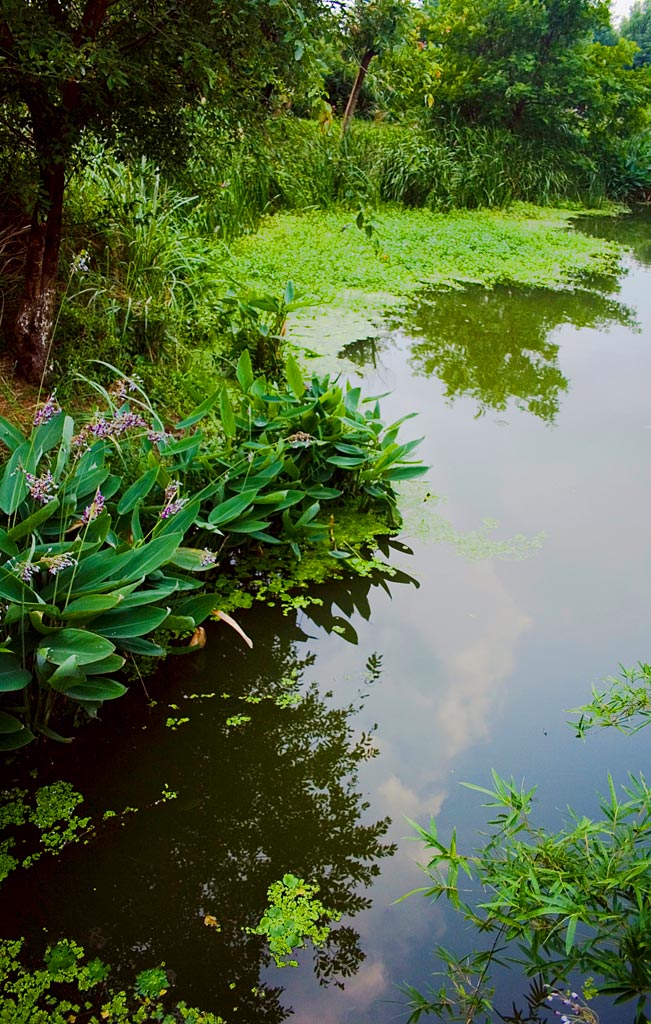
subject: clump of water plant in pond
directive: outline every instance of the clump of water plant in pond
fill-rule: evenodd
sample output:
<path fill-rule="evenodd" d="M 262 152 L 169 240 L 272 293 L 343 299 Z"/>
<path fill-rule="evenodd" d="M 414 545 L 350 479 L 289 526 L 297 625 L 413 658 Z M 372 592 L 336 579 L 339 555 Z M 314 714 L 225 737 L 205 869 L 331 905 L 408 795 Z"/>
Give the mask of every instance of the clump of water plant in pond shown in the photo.
<path fill-rule="evenodd" d="M 164 965 L 141 971 L 128 989 L 119 989 L 109 982 L 110 968 L 99 959 L 87 959 L 83 947 L 71 940 L 63 939 L 46 949 L 43 968 L 31 969 L 21 961 L 23 940 L 0 941 L 0 1020 L 14 1024 L 31 1024 L 35 1021 L 46 1021 L 50 1024 L 65 1024 L 82 1019 L 89 1024 L 100 1024 L 109 1020 L 113 1024 L 144 1024 L 149 1021 L 163 1021 L 167 1024 L 224 1024 L 222 1018 L 210 1012 L 198 1010 L 183 1002 L 173 1003 L 169 998 L 170 979 Z"/>
<path fill-rule="evenodd" d="M 0 418 L 0 439 L 9 452 L 0 468 L 0 591 L 3 633 L 0 649 L 0 750 L 14 750 L 30 742 L 37 733 L 62 740 L 49 724 L 56 708 L 73 706 L 95 717 L 103 702 L 125 694 L 125 685 L 117 678 L 127 655 L 164 656 L 166 648 L 146 637 L 156 631 L 190 635 L 216 606 L 216 592 L 189 593 L 202 587 L 195 574 L 214 572 L 222 549 L 254 544 L 287 544 L 297 558 L 306 542 L 324 541 L 324 554 L 342 558 L 348 553 L 336 550 L 326 523 L 318 521 L 323 502 L 341 501 L 360 509 L 379 501 L 396 520 L 394 481 L 421 475 L 426 468 L 406 458 L 418 442 L 397 443 L 398 423 L 385 429 L 375 400 L 362 412 L 360 391 L 317 376 L 306 386 L 294 359 L 287 357 L 287 386 L 272 385 L 253 374 L 248 350 L 244 350 L 238 363 L 239 400 L 235 410 L 225 388 L 219 388 L 171 430 L 166 427 L 136 380 L 117 381 L 110 391 L 97 386 L 106 407 L 79 426 L 51 397 L 38 409 L 30 436 Z M 209 441 L 197 426 L 219 403 L 220 415 Z M 224 443 L 217 451 L 216 431 L 221 431 Z"/>
<path fill-rule="evenodd" d="M 328 921 L 339 921 L 341 914 L 327 909 L 317 897 L 319 886 L 287 872 L 281 880 L 273 883 L 268 890 L 269 904 L 258 925 L 247 930 L 252 934 L 265 935 L 267 939 L 270 953 L 278 967 L 298 966 L 298 961 L 292 958 L 294 950 L 304 948 L 308 938 L 316 949 L 324 945 L 330 932 Z"/>

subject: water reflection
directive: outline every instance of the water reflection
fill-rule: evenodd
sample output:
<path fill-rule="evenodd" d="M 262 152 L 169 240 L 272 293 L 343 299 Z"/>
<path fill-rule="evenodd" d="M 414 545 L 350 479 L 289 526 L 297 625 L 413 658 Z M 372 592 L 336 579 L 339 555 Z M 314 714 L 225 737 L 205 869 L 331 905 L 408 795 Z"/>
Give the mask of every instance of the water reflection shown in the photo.
<path fill-rule="evenodd" d="M 651 266 L 651 207 L 638 207 L 634 216 L 620 217 L 592 216 L 584 216 L 577 219 L 575 223 L 576 228 L 585 234 L 614 241 L 631 249 L 636 260 L 644 266 Z"/>
<path fill-rule="evenodd" d="M 113 721 L 105 720 L 90 743 L 82 736 L 78 752 L 57 768 L 93 802 L 116 781 L 113 799 L 143 806 L 165 782 L 179 795 L 175 801 L 136 814 L 88 848 L 74 848 L 57 861 L 42 860 L 30 872 L 15 875 L 3 889 L 2 931 L 8 935 L 26 934 L 38 948 L 40 931 L 73 937 L 114 966 L 125 980 L 136 970 L 164 961 L 177 973 L 175 996 L 237 1020 L 280 1022 L 290 1013 L 280 1002 L 281 989 L 260 984 L 260 971 L 269 963 L 262 938 L 244 932 L 261 918 L 268 886 L 288 871 L 318 883 L 323 904 L 350 917 L 371 905 L 362 891 L 379 872 L 378 862 L 395 851 L 384 839 L 390 821 L 366 821 L 368 805 L 356 790 L 359 767 L 377 753 L 369 734 L 353 735 L 355 706 L 336 707 L 313 683 L 295 706 L 285 706 L 294 681 L 308 671 L 314 658 L 296 656 L 294 641 L 304 634 L 285 620 L 279 637 L 277 615 L 261 612 L 254 624 L 256 652 L 235 652 L 230 635 L 222 644 L 218 630 L 198 658 L 179 660 L 176 677 L 164 685 L 167 696 L 144 717 L 135 702 L 114 709 Z M 348 922 L 334 927 L 328 944 L 313 960 L 321 984 L 353 976 L 364 959 L 357 932 Z M 185 721 L 174 730 L 164 726 L 169 716 Z M 206 914 L 216 918 L 220 929 L 204 925 Z"/>
<path fill-rule="evenodd" d="M 490 410 L 504 411 L 511 401 L 544 421 L 554 422 L 562 395 L 567 392 L 569 383 L 558 365 L 559 347 L 550 337 L 562 324 L 603 329 L 614 323 L 636 327 L 635 311 L 599 291 L 555 291 L 497 286 L 491 290 L 472 285 L 462 292 L 452 291 L 422 296 L 390 326 L 403 332 L 411 341 L 410 364 L 415 375 L 439 378 L 444 385 L 444 396 L 451 401 L 467 395 L 477 402 L 479 416 Z M 368 339 L 345 347 L 341 354 L 359 365 L 377 367 L 384 347 L 391 343 L 391 337 Z"/>
<path fill-rule="evenodd" d="M 451 292 L 421 299 L 412 309 L 403 329 L 415 339 L 411 349 L 411 366 L 418 375 L 438 376 L 445 385 L 445 395 L 450 401 L 464 394 L 475 399 L 480 414 L 490 409 L 504 411 L 511 400 L 529 412 L 548 422 L 553 422 L 558 412 L 560 397 L 568 390 L 568 382 L 558 365 L 559 346 L 549 337 L 561 324 L 570 323 L 577 327 L 603 328 L 612 322 L 632 325 L 635 321 L 633 311 L 601 293 L 584 291 L 556 292 L 500 286 L 490 291 L 476 286 L 461 293 Z"/>

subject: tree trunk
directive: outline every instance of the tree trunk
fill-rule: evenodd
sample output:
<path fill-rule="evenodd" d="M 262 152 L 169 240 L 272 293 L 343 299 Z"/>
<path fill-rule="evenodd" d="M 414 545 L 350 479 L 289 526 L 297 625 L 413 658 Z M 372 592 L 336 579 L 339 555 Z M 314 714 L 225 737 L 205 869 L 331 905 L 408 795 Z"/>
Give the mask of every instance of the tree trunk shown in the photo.
<path fill-rule="evenodd" d="M 41 169 L 40 180 L 41 192 L 36 201 L 32 218 L 25 262 L 25 276 L 23 296 L 16 319 L 15 328 L 19 374 L 31 383 L 39 383 L 47 378 L 51 371 L 50 352 L 56 309 L 56 284 L 62 232 L 62 218 L 65 181 L 64 163 L 50 163 Z"/>
<path fill-rule="evenodd" d="M 347 104 L 344 114 L 342 125 L 342 134 L 345 134 L 349 128 L 353 118 L 366 74 L 371 61 L 376 54 L 374 50 L 368 50 L 364 55 L 361 61 Z"/>

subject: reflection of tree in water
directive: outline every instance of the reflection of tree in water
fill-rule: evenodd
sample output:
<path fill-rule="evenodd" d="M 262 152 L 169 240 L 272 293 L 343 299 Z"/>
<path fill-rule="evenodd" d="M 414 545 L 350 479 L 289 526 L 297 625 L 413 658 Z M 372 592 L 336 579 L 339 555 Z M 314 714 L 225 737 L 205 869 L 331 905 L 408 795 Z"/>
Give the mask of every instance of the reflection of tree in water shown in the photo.
<path fill-rule="evenodd" d="M 651 267 L 651 209 L 647 207 L 639 207 L 632 214 L 616 217 L 582 216 L 576 220 L 575 225 L 577 229 L 588 235 L 614 241 L 630 248 L 638 262 Z"/>
<path fill-rule="evenodd" d="M 78 756 L 58 769 L 87 796 L 87 805 L 145 804 L 166 782 L 179 798 L 131 817 L 124 829 L 116 828 L 88 847 L 72 848 L 56 862 L 45 858 L 28 873 L 17 873 L 7 884 L 2 930 L 7 935 L 25 934 L 38 946 L 40 929 L 77 939 L 115 967 L 124 981 L 135 971 L 165 961 L 177 974 L 174 996 L 221 1014 L 228 1020 L 280 1022 L 290 1013 L 280 1003 L 281 990 L 260 985 L 260 969 L 269 962 L 263 938 L 243 931 L 258 922 L 265 906 L 267 887 L 288 871 L 318 883 L 324 906 L 352 916 L 371 904 L 362 891 L 379 872 L 378 860 L 394 852 L 383 840 L 389 821 L 362 822 L 368 807 L 356 789 L 359 766 L 376 753 L 370 736 L 353 737 L 354 706 L 335 708 L 313 683 L 295 707 L 279 707 L 271 698 L 287 695 L 287 678 L 302 674 L 314 659 L 298 660 L 293 642 L 304 634 L 271 610 L 261 610 L 246 627 L 256 638 L 256 652 L 238 651 L 222 630 L 196 658 L 178 660 L 177 678 L 159 685 L 161 703 L 143 720 L 142 709 L 126 700 L 92 737 L 81 737 Z M 352 975 L 364 959 L 355 930 L 347 923 L 335 925 L 328 945 L 313 960 L 321 984 Z M 174 732 L 164 725 L 167 715 L 190 718 Z M 236 726 L 226 722 L 238 714 L 251 720 Z M 204 925 L 205 914 L 215 917 L 220 929 Z M 112 774 L 124 792 L 111 790 Z M 190 693 L 216 694 L 193 700 Z"/>
<path fill-rule="evenodd" d="M 314 596 L 318 598 L 316 603 L 307 605 L 302 614 L 327 632 L 336 632 L 351 644 L 358 645 L 358 635 L 350 620 L 353 615 L 359 615 L 366 621 L 370 620 L 371 611 L 369 592 L 374 587 L 380 587 L 390 596 L 391 586 L 407 584 L 419 589 L 420 585 L 417 579 L 400 570 L 390 569 L 390 575 L 380 569 L 374 569 L 366 577 L 354 574 L 314 588 Z M 377 551 L 387 558 L 396 551 L 406 554 L 413 554 L 412 550 L 406 545 L 392 537 L 378 537 L 376 541 Z"/>
<path fill-rule="evenodd" d="M 548 340 L 549 333 L 565 322 L 580 327 L 602 327 L 611 322 L 631 323 L 632 312 L 600 293 L 584 291 L 566 292 L 499 286 L 489 291 L 478 286 L 459 292 L 438 294 L 415 305 L 405 329 L 417 339 L 411 347 L 411 363 L 418 374 L 438 376 L 446 386 L 446 397 L 453 399 L 464 394 L 476 398 L 482 413 L 488 409 L 504 410 L 511 398 L 542 419 L 552 422 L 558 410 L 560 393 L 567 391 L 568 382 L 557 365 L 559 346 Z"/>
<path fill-rule="evenodd" d="M 498 286 L 490 291 L 480 287 L 471 287 L 461 292 L 440 293 L 417 301 L 400 325 L 414 340 L 411 349 L 411 364 L 417 374 L 436 375 L 445 385 L 445 396 L 451 400 L 464 395 L 472 397 L 479 403 L 480 413 L 489 409 L 504 410 L 512 399 L 541 419 L 552 422 L 558 411 L 560 394 L 567 390 L 568 384 L 558 365 L 559 346 L 548 340 L 551 332 L 561 324 L 570 323 L 578 327 L 602 327 L 611 322 L 634 324 L 634 314 L 625 307 L 600 293 L 585 291 L 566 292 Z"/>

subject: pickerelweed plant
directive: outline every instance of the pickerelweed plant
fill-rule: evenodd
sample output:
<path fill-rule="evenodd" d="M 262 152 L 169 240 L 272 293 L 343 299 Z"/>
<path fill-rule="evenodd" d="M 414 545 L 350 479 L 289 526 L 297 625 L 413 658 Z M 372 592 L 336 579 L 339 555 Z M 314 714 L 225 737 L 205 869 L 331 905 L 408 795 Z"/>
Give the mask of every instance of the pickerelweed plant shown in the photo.
<path fill-rule="evenodd" d="M 222 549 L 285 543 L 299 559 L 302 544 L 322 542 L 326 555 L 345 559 L 349 553 L 337 549 L 327 522 L 319 522 L 322 504 L 339 500 L 362 510 L 373 502 L 383 504 L 391 520 L 398 519 L 393 482 L 421 475 L 427 468 L 406 458 L 418 442 L 397 443 L 398 423 L 384 429 L 376 399 L 362 412 L 361 390 L 316 377 L 306 386 L 295 360 L 289 355 L 285 368 L 287 386 L 274 385 L 253 374 L 248 349 L 243 350 L 236 372 L 240 391 L 234 405 L 224 385 L 172 429 L 167 429 L 136 379 L 120 380 L 108 391 L 96 384 L 106 409 L 78 427 L 52 397 L 37 411 L 30 437 L 0 417 L 0 439 L 9 452 L 0 469 L 0 598 L 3 603 L 0 642 L 0 751 L 21 748 L 38 734 L 64 739 L 48 725 L 55 709 L 72 705 L 95 717 L 103 702 L 123 695 L 127 690 L 117 678 L 127 655 L 158 657 L 192 648 L 164 647 L 146 637 L 160 628 L 168 634 L 191 632 L 215 609 L 218 595 L 203 588 L 197 574 L 214 572 Z M 196 425 L 210 415 L 213 421 L 210 441 Z M 221 451 L 215 455 L 218 434 L 224 439 Z"/>

